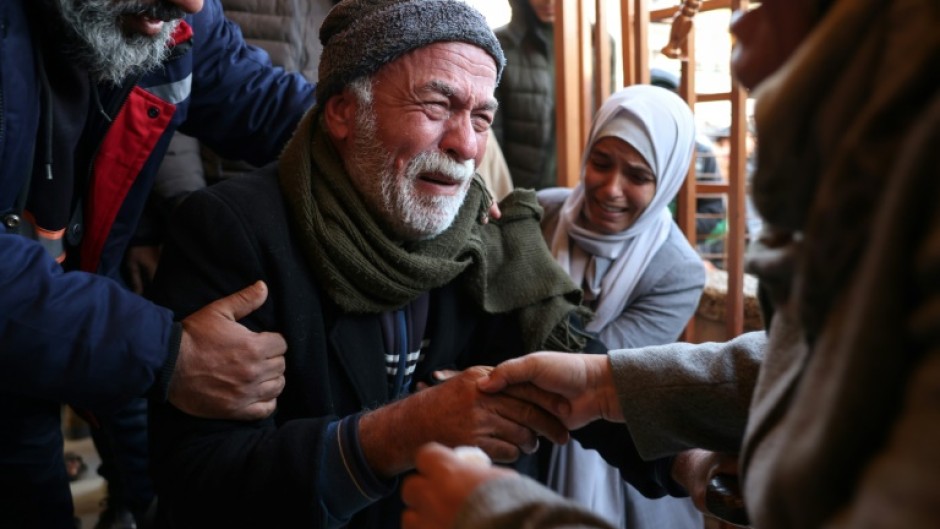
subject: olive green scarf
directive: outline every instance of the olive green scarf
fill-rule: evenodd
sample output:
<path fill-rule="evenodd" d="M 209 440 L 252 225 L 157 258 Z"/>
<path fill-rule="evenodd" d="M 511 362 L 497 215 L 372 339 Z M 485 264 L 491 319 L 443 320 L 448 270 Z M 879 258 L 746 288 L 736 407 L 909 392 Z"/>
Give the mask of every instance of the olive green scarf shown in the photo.
<path fill-rule="evenodd" d="M 527 350 L 541 349 L 578 350 L 584 347 L 585 335 L 570 326 L 570 314 L 583 321 L 589 313 L 579 306 L 581 293 L 557 265 L 542 240 L 539 224 L 542 211 L 532 191 L 516 191 L 501 203 L 502 219 L 484 224 L 480 221 L 489 206 L 489 197 L 480 179 L 476 177 L 452 226 L 434 239 L 403 244 L 392 242 L 364 205 L 347 176 L 341 159 L 325 132 L 316 107 L 306 115 L 281 156 L 279 164 L 280 184 L 302 240 L 306 257 L 324 291 L 342 310 L 353 313 L 378 313 L 402 307 L 424 293 L 459 278 L 469 296 L 488 314 L 517 312 Z"/>

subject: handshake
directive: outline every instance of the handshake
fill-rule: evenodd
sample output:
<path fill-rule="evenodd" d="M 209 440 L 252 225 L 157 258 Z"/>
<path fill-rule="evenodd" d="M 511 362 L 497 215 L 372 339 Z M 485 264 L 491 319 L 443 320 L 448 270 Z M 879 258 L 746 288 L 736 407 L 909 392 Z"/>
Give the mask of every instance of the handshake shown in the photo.
<path fill-rule="evenodd" d="M 538 435 L 561 445 L 569 441 L 570 432 L 599 419 L 611 422 L 625 422 L 607 355 L 539 352 L 505 362 L 494 368 L 475 367 L 458 374 L 442 374 L 448 382 L 429 389 L 443 388 L 459 380 L 472 385 L 482 400 L 490 400 L 490 409 L 505 422 L 476 439 L 438 439 L 421 447 L 413 463 L 417 473 L 405 479 L 401 497 L 408 507 L 403 515 L 402 524 L 405 529 L 452 527 L 467 498 L 483 484 L 497 480 L 516 480 L 530 487 L 536 485 L 506 468 L 480 463 L 480 456 L 468 459 L 446 446 L 474 445 L 479 447 L 496 462 L 512 462 L 521 452 L 528 453 L 538 448 Z M 737 465 L 735 456 L 702 450 L 689 450 L 676 455 L 671 477 L 688 491 L 698 509 L 710 515 L 710 510 L 739 523 L 747 523 L 739 496 L 729 495 L 727 481 L 717 488 L 715 479 L 731 479 L 730 487 L 734 488 Z M 736 509 L 717 511 L 714 506 L 730 503 L 735 504 Z"/>

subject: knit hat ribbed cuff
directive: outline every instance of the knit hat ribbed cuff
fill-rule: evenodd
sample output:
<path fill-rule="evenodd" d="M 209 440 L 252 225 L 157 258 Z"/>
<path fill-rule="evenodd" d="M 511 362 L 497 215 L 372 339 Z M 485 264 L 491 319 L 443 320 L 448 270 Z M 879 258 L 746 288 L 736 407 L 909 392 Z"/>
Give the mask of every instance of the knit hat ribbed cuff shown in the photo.
<path fill-rule="evenodd" d="M 322 103 L 352 81 L 375 72 L 383 66 L 412 50 L 438 42 L 464 42 L 478 46 L 491 55 L 496 61 L 498 82 L 505 64 L 505 58 L 499 43 L 482 14 L 461 0 L 346 0 L 336 5 L 324 20 L 319 33 L 323 49 L 320 61 L 317 100 Z"/>

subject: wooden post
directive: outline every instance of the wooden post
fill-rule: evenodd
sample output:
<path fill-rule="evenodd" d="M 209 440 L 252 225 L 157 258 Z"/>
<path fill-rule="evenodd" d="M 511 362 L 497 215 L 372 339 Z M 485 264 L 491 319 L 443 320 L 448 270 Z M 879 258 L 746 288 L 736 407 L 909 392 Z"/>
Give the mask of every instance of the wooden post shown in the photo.
<path fill-rule="evenodd" d="M 692 162 L 690 166 L 684 183 L 678 195 L 677 204 L 677 217 L 678 225 L 694 248 L 697 243 L 696 215 L 697 183 L 696 159 L 698 154 L 697 149 L 693 151 Z M 694 26 L 690 31 L 684 43 L 682 52 L 686 60 L 681 61 L 679 94 L 688 104 L 694 113 L 697 96 L 694 71 L 695 55 Z M 695 334 L 695 317 L 688 322 L 683 332 L 681 339 L 688 342 L 692 341 Z"/>
<path fill-rule="evenodd" d="M 621 28 L 622 33 L 621 50 L 621 54 L 623 65 L 623 82 L 624 86 L 629 86 L 636 83 L 636 39 L 634 33 L 634 20 L 636 16 L 636 4 L 637 0 L 621 0 L 620 12 L 621 12 Z"/>
<path fill-rule="evenodd" d="M 743 287 L 744 281 L 743 258 L 745 247 L 745 199 L 747 175 L 746 170 L 746 135 L 747 131 L 746 114 L 747 92 L 732 78 L 731 97 L 731 141 L 729 187 L 728 228 L 726 242 L 728 281 L 726 303 L 726 331 L 729 339 L 742 333 L 744 325 Z M 745 9 L 749 0 L 732 0 L 732 10 Z"/>
<path fill-rule="evenodd" d="M 696 199 L 697 195 L 696 184 L 695 156 L 693 156 L 693 162 L 690 167 L 685 181 L 678 195 L 677 210 L 677 220 L 679 226 L 694 247 L 696 243 Z M 697 98 L 693 68 L 694 68 L 694 33 L 690 33 L 689 38 L 684 45 L 683 54 L 690 59 L 681 62 L 679 94 L 690 106 L 694 110 Z"/>
<path fill-rule="evenodd" d="M 556 4 L 556 18 L 554 32 L 556 71 L 556 130 L 558 173 L 558 186 L 572 187 L 578 183 L 580 170 L 580 134 L 579 75 L 581 71 L 578 44 L 578 0 L 559 0 Z"/>
<path fill-rule="evenodd" d="M 636 83 L 645 84 L 650 83 L 649 48 L 649 13 L 648 0 L 636 0 L 636 4 L 635 11 L 636 15 L 633 21 L 633 29 L 636 41 L 636 56 L 634 64 L 636 70 L 634 77 Z"/>
<path fill-rule="evenodd" d="M 623 37 L 622 42 L 622 51 L 624 74 L 624 86 L 649 82 L 649 53 L 648 36 L 649 12 L 647 0 L 621 0 L 621 13 Z"/>
<path fill-rule="evenodd" d="M 580 133 L 578 142 L 579 148 L 579 162 L 583 154 L 583 148 L 589 135 L 594 110 L 593 101 L 594 58 L 591 25 L 588 10 L 589 4 L 584 2 L 578 2 L 578 36 L 580 71 L 579 96 L 580 112 L 579 129 Z"/>
<path fill-rule="evenodd" d="M 594 46 L 596 50 L 594 96 L 593 113 L 597 110 L 604 101 L 609 97 L 612 84 L 611 57 L 612 53 L 611 42 L 607 29 L 607 22 L 609 17 L 606 0 L 596 0 L 595 4 L 596 16 L 595 28 L 593 33 L 594 39 Z"/>

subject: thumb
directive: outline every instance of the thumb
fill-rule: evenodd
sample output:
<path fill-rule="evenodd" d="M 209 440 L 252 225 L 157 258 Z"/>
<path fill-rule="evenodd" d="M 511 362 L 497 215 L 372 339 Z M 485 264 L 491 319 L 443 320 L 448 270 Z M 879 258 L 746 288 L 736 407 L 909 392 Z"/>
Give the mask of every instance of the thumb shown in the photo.
<path fill-rule="evenodd" d="M 554 353 L 537 352 L 520 357 L 510 359 L 501 363 L 491 370 L 487 376 L 479 379 L 476 387 L 481 391 L 487 393 L 494 393 L 499 392 L 512 385 L 523 383 L 533 383 L 539 385 L 536 381 L 542 374 L 545 357 Z"/>
<path fill-rule="evenodd" d="M 239 291 L 218 300 L 214 303 L 218 311 L 231 320 L 236 321 L 241 319 L 247 316 L 259 308 L 265 302 L 268 292 L 265 282 L 259 280 L 253 284 Z"/>
<path fill-rule="evenodd" d="M 510 385 L 516 382 L 521 381 L 522 377 L 518 376 L 516 367 L 520 359 L 510 359 L 498 365 L 487 375 L 477 380 L 477 388 L 481 391 L 487 393 L 496 393 L 501 391 Z"/>
<path fill-rule="evenodd" d="M 495 371 L 477 380 L 477 389 L 485 393 L 497 393 L 503 390 L 508 384 L 506 380 L 500 376 L 498 376 L 501 374 Z"/>

